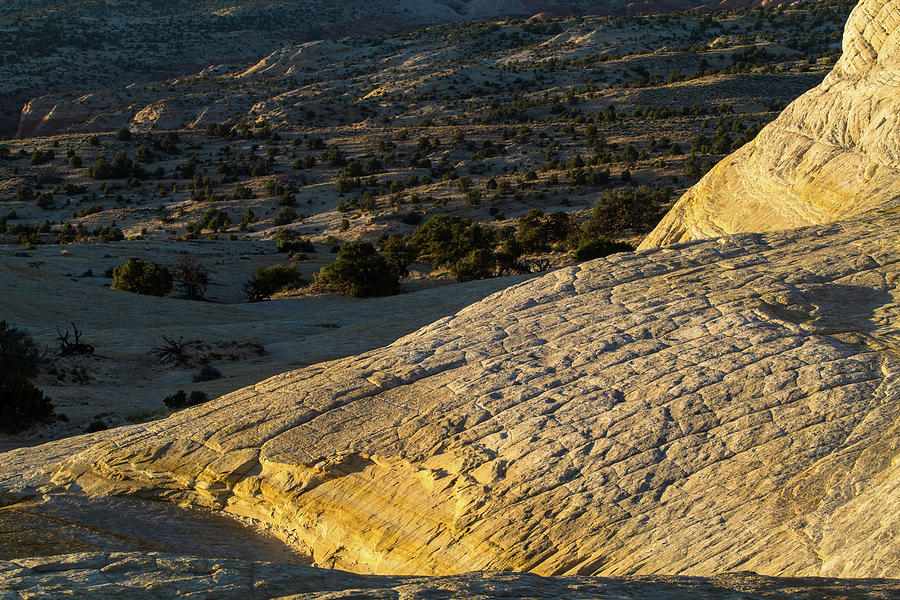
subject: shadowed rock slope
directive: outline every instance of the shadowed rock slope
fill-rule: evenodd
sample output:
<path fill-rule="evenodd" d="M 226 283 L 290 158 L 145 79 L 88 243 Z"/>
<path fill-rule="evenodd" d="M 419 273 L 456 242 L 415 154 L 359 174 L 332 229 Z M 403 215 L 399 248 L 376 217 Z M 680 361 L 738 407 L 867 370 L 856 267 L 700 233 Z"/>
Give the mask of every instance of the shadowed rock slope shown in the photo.
<path fill-rule="evenodd" d="M 31 493 L 127 495 L 208 507 L 260 521 L 322 566 L 379 574 L 450 574 L 483 569 L 529 571 L 539 574 L 711 574 L 740 568 L 770 575 L 866 577 L 900 577 L 900 244 L 900 211 L 891 210 L 828 225 L 769 234 L 747 234 L 612 257 L 561 270 L 505 290 L 378 350 L 284 374 L 160 421 L 0 454 L 0 488 L 15 500 Z"/>
<path fill-rule="evenodd" d="M 283 600 L 327 599 L 416 600 L 547 598 L 628 600 L 636 597 L 648 600 L 718 600 L 724 598 L 747 600 L 781 599 L 810 600 L 844 597 L 878 600 L 896 598 L 899 582 L 880 580 L 791 579 L 767 578 L 744 573 L 723 575 L 712 578 L 651 577 L 612 579 L 584 578 L 544 578 L 527 574 L 497 573 L 476 573 L 438 578 L 365 576 L 285 564 L 188 557 L 155 553 L 137 554 L 109 553 L 74 555 L 0 562 L 0 585 L 16 598 L 55 599 L 60 597 L 162 599 L 177 597 L 190 599 L 243 600 L 247 598 L 277 598 Z"/>
<path fill-rule="evenodd" d="M 643 248 L 737 232 L 775 230 L 829 222 L 880 207 L 900 204 L 900 0 L 863 0 L 853 11 L 845 28 L 842 57 L 822 84 L 798 98 L 754 140 L 715 166 L 697 185 L 690 189 L 642 244 Z"/>

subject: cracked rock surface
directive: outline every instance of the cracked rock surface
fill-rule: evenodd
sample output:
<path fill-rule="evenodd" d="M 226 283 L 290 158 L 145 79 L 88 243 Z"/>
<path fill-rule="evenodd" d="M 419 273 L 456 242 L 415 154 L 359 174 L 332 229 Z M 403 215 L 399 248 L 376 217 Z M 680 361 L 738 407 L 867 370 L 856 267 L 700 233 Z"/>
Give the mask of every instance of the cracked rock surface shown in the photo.
<path fill-rule="evenodd" d="M 600 259 L 515 285 L 378 350 L 293 371 L 159 421 L 0 454 L 0 486 L 10 510 L 29 501 L 35 514 L 53 497 L 151 499 L 214 509 L 258 524 L 322 566 L 376 574 L 444 575 L 483 570 L 527 571 L 541 575 L 711 574 L 744 569 L 767 575 L 900 578 L 900 231 L 900 212 L 894 209 L 827 225 L 767 234 L 745 234 Z"/>
<path fill-rule="evenodd" d="M 863 597 L 875 600 L 896 598 L 898 582 L 882 580 L 794 579 L 768 578 L 745 573 L 725 574 L 713 578 L 659 577 L 608 579 L 579 577 L 549 579 L 527 574 L 499 573 L 476 573 L 438 578 L 364 576 L 286 564 L 188 557 L 155 553 L 84 553 L 57 557 L 0 562 L 0 599 L 28 597 L 36 600 L 77 597 L 154 600 L 177 597 L 191 599 L 244 600 L 248 598 L 270 598 L 284 600 L 327 599 L 361 599 L 410 600 L 548 598 L 624 600 L 639 597 L 648 600 L 717 600 L 725 598 L 755 600 L 793 598 L 798 600 L 843 597 Z"/>
<path fill-rule="evenodd" d="M 720 162 L 696 185 L 684 195 L 642 244 L 644 248 L 738 232 L 785 229 L 833 221 L 870 210 L 900 204 L 900 0 L 862 0 L 851 13 L 845 28 L 842 57 L 822 83 L 793 102 L 751 142 Z"/>

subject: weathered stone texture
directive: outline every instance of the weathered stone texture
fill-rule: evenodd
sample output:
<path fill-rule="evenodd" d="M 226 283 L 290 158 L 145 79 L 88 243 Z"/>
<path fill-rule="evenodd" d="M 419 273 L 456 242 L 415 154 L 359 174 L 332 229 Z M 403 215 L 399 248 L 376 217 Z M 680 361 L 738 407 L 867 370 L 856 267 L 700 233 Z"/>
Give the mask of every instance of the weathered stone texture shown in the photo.
<path fill-rule="evenodd" d="M 885 600 L 897 597 L 898 582 L 889 580 L 791 579 L 768 578 L 745 573 L 725 574 L 713 578 L 653 577 L 612 579 L 590 578 L 544 578 L 527 574 L 499 573 L 477 573 L 439 578 L 362 576 L 338 571 L 327 571 L 289 564 L 201 558 L 157 553 L 83 553 L 60 556 L 0 562 L 0 600 L 27 598 L 35 600 L 56 600 L 60 598 L 105 598 L 145 600 L 180 598 L 202 600 L 244 600 L 248 598 L 291 600 L 361 599 L 372 600 L 483 600 L 523 598 L 572 599 L 718 600 L 725 598 L 756 600 L 791 598 L 798 600 L 845 597 Z"/>
<path fill-rule="evenodd" d="M 900 576 L 900 330 L 900 213 L 893 211 L 831 225 L 763 235 L 747 234 L 615 257 L 561 270 L 503 291 L 379 350 L 287 373 L 161 421 L 6 454 L 0 462 L 0 485 L 13 493 L 39 486 L 104 494 L 128 494 L 211 507 L 267 523 L 285 539 L 310 553 L 316 565 L 383 574 L 447 574 L 486 569 L 529 571 L 541 574 L 708 574 L 744 568 L 768 575 Z"/>
<path fill-rule="evenodd" d="M 828 222 L 877 208 L 900 204 L 900 3 L 896 0 L 863 0 L 853 11 L 845 28 L 842 57 L 822 84 L 797 99 L 755 139 L 715 166 L 697 185 L 690 189 L 642 244 L 643 248 L 731 233 L 784 229 Z"/>

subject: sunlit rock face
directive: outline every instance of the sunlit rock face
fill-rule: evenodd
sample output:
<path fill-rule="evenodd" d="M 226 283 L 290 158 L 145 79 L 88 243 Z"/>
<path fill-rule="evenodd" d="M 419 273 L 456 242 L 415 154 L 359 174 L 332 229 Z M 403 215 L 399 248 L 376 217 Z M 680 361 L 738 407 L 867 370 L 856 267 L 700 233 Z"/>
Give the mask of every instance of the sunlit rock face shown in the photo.
<path fill-rule="evenodd" d="M 0 454 L 0 526 L 16 517 L 36 523 L 79 521 L 87 550 L 99 532 L 122 532 L 129 511 L 88 508 L 138 506 L 152 499 L 229 514 L 277 536 L 318 565 L 374 574 L 446 575 L 481 570 L 529 571 L 541 575 L 712 574 L 739 570 L 768 575 L 900 578 L 900 212 L 889 191 L 897 189 L 897 63 L 897 4 L 865 1 L 849 18 L 843 58 L 824 84 L 795 103 L 749 147 L 716 168 L 672 213 L 657 232 L 661 243 L 743 229 L 775 229 L 821 221 L 833 222 L 764 233 L 746 233 L 623 254 L 562 269 L 510 287 L 378 350 L 289 372 L 161 420 Z M 153 519 L 162 532 L 203 530 L 205 520 L 157 510 Z M 69 561 L 85 577 L 132 558 L 92 553 Z M 185 559 L 148 558 L 134 568 L 167 583 Z M 193 564 L 199 577 L 227 579 L 228 571 L 203 561 Z M 31 576 L 22 562 L 0 564 L 0 577 Z M 267 541 L 243 544 L 251 560 L 273 551 Z M 236 546 L 230 527 L 208 537 L 226 549 Z M 36 563 L 34 569 L 67 571 L 66 565 Z M 59 514 L 59 506 L 84 506 L 75 514 Z M 242 585 L 257 586 L 251 568 Z M 63 526 L 50 541 L 63 546 Z"/>
<path fill-rule="evenodd" d="M 378 574 L 446 574 L 485 569 L 529 571 L 541 574 L 704 574 L 743 569 L 770 575 L 899 576 L 900 464 L 898 457 L 900 354 L 900 215 L 895 210 L 828 225 L 767 234 L 745 234 L 613 257 L 559 270 L 505 290 L 378 350 L 284 374 L 160 421 L 6 454 L 0 461 L 0 486 L 13 494 L 40 487 L 45 492 L 137 496 L 217 509 L 263 522 L 319 565 Z"/>
<path fill-rule="evenodd" d="M 752 141 L 716 165 L 698 184 L 687 192 L 642 244 L 644 248 L 738 232 L 775 230 L 828 222 L 876 208 L 900 204 L 900 2 L 893 0 L 864 0 L 852 12 L 845 30 L 842 57 L 822 84 L 797 99 Z"/>

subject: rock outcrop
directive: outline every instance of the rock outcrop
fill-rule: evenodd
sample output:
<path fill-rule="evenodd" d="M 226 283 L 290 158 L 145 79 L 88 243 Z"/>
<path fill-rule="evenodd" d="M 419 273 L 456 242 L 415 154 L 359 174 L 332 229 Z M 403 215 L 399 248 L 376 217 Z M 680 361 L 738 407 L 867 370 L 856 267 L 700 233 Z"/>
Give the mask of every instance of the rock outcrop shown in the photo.
<path fill-rule="evenodd" d="M 249 597 L 287 600 L 364 598 L 374 600 L 451 600 L 533 598 L 626 600 L 632 598 L 646 598 L 656 600 L 718 600 L 724 597 L 759 600 L 789 597 L 796 600 L 844 597 L 888 600 L 896 597 L 896 582 L 881 580 L 851 580 L 829 579 L 804 580 L 769 578 L 746 573 L 726 574 L 712 578 L 653 577 L 610 579 L 588 578 L 544 578 L 527 574 L 499 573 L 477 573 L 441 578 L 413 577 L 371 577 L 286 564 L 203 558 L 155 553 L 88 553 L 0 562 L 0 588 L 10 591 L 10 598 L 54 599 L 64 597 L 129 599 L 212 598 L 219 600 L 244 600 Z"/>
<path fill-rule="evenodd" d="M 880 207 L 900 204 L 900 3 L 896 0 L 864 0 L 852 12 L 845 30 L 842 57 L 822 84 L 797 99 L 754 140 L 715 166 L 698 184 L 688 191 L 640 246 L 644 248 L 738 232 L 775 230 L 829 222 Z"/>
<path fill-rule="evenodd" d="M 656 236 L 663 243 L 746 227 L 775 228 L 852 216 L 835 222 L 769 233 L 746 233 L 615 256 L 559 270 L 507 289 L 381 349 L 292 371 L 159 421 L 0 454 L 0 524 L 16 515 L 47 523 L 60 503 L 164 501 L 226 513 L 274 534 L 318 565 L 392 577 L 380 579 L 331 573 L 313 589 L 264 588 L 323 575 L 294 565 L 292 576 L 259 562 L 106 553 L 0 562 L 0 580 L 14 589 L 50 590 L 54 581 L 141 586 L 141 577 L 157 590 L 197 588 L 199 594 L 306 594 L 334 590 L 377 597 L 482 596 L 544 584 L 528 575 L 468 575 L 432 580 L 395 577 L 503 570 L 565 576 L 655 574 L 703 576 L 739 570 L 774 576 L 900 577 L 900 215 L 891 197 L 897 187 L 898 2 L 863 1 L 849 21 L 845 56 L 822 86 L 796 103 L 749 148 L 715 171 L 678 205 Z M 734 588 L 745 594 L 772 595 L 771 581 L 744 574 L 728 580 L 649 580 L 649 585 L 681 585 L 678 590 L 621 587 L 608 593 L 677 597 L 686 589 L 695 597 Z M 548 594 L 562 597 L 605 593 L 599 580 L 558 579 Z M 764 188 L 738 208 L 728 197 L 751 187 L 748 178 Z M 895 584 L 869 580 L 866 593 L 893 595 Z M 820 593 L 807 582 L 786 586 L 803 595 Z M 710 195 L 718 182 L 725 186 L 722 203 Z M 777 156 L 797 156 L 791 164 L 773 162 Z M 853 583 L 820 582 L 850 591 Z"/>
<path fill-rule="evenodd" d="M 288 373 L 164 420 L 0 455 L 0 489 L 14 496 L 38 492 L 126 495 L 208 507 L 268 524 L 284 539 L 311 555 L 316 565 L 380 574 L 449 574 L 482 569 L 528 571 L 543 575 L 707 574 L 749 569 L 766 575 L 900 576 L 900 245 L 900 211 L 888 211 L 841 223 L 765 235 L 748 234 L 610 258 L 560 270 L 503 291 L 381 349 Z"/>
<path fill-rule="evenodd" d="M 92 101 L 94 94 L 87 94 L 80 98 L 74 99 L 60 95 L 35 98 L 26 103 L 22 109 L 18 127 L 17 136 L 24 137 L 53 135 L 60 131 L 64 131 L 87 120 L 96 112 L 97 108 Z"/>

